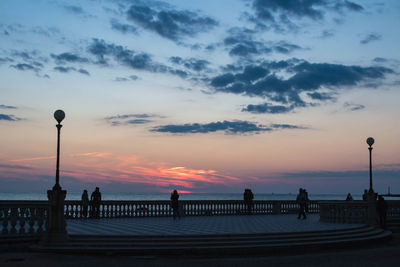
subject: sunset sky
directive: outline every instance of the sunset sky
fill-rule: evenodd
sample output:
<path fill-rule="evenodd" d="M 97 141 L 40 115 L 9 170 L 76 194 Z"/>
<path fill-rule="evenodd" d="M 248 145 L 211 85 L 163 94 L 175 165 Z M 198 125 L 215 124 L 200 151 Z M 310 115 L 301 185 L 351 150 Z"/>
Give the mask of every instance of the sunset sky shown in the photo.
<path fill-rule="evenodd" d="M 168 192 L 176 188 L 181 192 L 242 192 L 244 188 L 250 188 L 256 193 L 295 193 L 300 186 L 313 193 L 360 193 L 369 186 L 367 137 L 373 136 L 374 190 L 383 193 L 390 185 L 392 193 L 400 193 L 400 49 L 400 1 L 295 0 L 291 1 L 269 0 L 136 1 L 132 0 L 93 0 L 81 1 L 35 0 L 1 0 L 0 8 L 0 192 L 43 192 L 54 185 L 56 144 L 55 110 L 62 109 L 66 114 L 61 133 L 61 187 L 76 192 L 99 185 L 103 192 Z"/>

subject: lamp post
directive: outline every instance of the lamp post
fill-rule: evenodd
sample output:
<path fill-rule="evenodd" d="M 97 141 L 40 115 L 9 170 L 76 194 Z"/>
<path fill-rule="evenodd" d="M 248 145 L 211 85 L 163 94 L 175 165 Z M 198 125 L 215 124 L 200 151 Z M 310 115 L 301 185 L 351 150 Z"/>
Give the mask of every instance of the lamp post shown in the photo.
<path fill-rule="evenodd" d="M 58 123 L 56 126 L 57 128 L 57 150 L 56 173 L 56 182 L 52 190 L 48 190 L 47 192 L 50 208 L 48 215 L 48 219 L 46 233 L 44 237 L 44 243 L 49 245 L 58 243 L 62 243 L 66 241 L 68 237 L 66 229 L 66 223 L 64 215 L 64 203 L 67 191 L 62 189 L 59 182 L 59 169 L 60 147 L 60 132 L 62 125 L 59 123 L 65 118 L 65 114 L 63 110 L 58 110 L 54 112 L 54 117 Z"/>
<path fill-rule="evenodd" d="M 372 178 L 372 148 L 373 150 L 372 146 L 374 143 L 374 138 L 370 137 L 368 137 L 366 141 L 366 142 L 369 146 L 369 158 L 370 174 L 370 183 L 369 192 L 373 193 Z"/>
<path fill-rule="evenodd" d="M 54 114 L 54 117 L 58 123 L 56 126 L 57 128 L 57 152 L 56 171 L 56 181 L 55 185 L 53 189 L 58 188 L 62 189 L 59 183 L 59 166 L 60 148 L 60 132 L 62 127 L 61 122 L 65 117 L 65 115 L 64 111 L 60 110 L 56 110 Z"/>

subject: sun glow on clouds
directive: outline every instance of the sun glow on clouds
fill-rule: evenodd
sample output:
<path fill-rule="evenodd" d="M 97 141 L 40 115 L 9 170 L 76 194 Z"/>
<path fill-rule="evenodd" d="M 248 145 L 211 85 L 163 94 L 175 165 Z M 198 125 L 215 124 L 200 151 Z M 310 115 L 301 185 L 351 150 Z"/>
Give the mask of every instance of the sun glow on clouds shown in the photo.
<path fill-rule="evenodd" d="M 154 187 L 154 191 L 169 191 L 176 188 L 183 192 L 191 193 L 194 189 L 199 189 L 218 184 L 231 184 L 236 182 L 240 182 L 239 178 L 222 174 L 220 174 L 215 170 L 192 169 L 181 166 L 177 167 L 170 167 L 165 163 L 145 161 L 136 156 L 116 156 L 110 153 L 98 152 L 90 152 L 88 153 L 82 153 L 65 156 L 61 165 L 60 175 L 74 178 L 83 183 L 90 183 L 109 184 L 115 182 L 127 184 L 131 184 L 134 188 L 140 185 L 144 185 Z M 34 171 L 43 174 L 52 171 L 53 166 L 50 166 L 48 161 L 41 163 L 41 167 L 35 165 Z M 54 159 L 54 157 L 36 157 L 38 158 L 9 160 L 13 162 L 21 162 L 40 159 Z"/>

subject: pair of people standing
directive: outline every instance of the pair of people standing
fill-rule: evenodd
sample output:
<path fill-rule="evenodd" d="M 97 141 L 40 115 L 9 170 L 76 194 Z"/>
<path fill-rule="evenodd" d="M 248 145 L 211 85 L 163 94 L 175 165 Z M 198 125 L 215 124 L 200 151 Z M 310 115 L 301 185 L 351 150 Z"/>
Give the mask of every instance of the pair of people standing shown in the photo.
<path fill-rule="evenodd" d="M 99 190 L 99 187 L 96 187 L 95 191 L 91 193 L 90 202 L 89 199 L 87 190 L 84 190 L 81 198 L 82 200 L 82 216 L 86 218 L 87 216 L 88 218 L 88 210 L 89 204 L 91 205 L 90 216 L 91 217 L 95 218 L 99 218 L 100 216 L 100 212 L 101 194 Z"/>
<path fill-rule="evenodd" d="M 299 193 L 296 198 L 296 201 L 299 206 L 298 219 L 300 219 L 302 215 L 304 220 L 305 218 L 306 220 L 307 202 L 309 201 L 308 194 L 306 190 L 307 189 L 300 188 L 299 191 Z"/>

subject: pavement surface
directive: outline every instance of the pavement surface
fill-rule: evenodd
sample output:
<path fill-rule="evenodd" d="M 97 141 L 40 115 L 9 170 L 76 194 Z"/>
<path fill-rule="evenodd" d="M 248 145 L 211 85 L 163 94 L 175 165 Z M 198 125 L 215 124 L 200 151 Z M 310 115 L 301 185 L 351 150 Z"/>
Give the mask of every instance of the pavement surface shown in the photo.
<path fill-rule="evenodd" d="M 325 223 L 319 221 L 319 214 L 313 214 L 308 216 L 306 220 L 298 220 L 296 214 L 290 214 L 286 215 L 260 215 L 238 216 L 198 216 L 184 217 L 174 220 L 170 217 L 121 218 L 99 219 L 89 219 L 67 220 L 67 230 L 70 235 L 170 235 L 199 235 L 222 234 L 247 234 L 266 233 L 289 232 L 319 231 L 328 230 L 336 230 L 360 226 L 360 224 L 345 224 Z"/>

